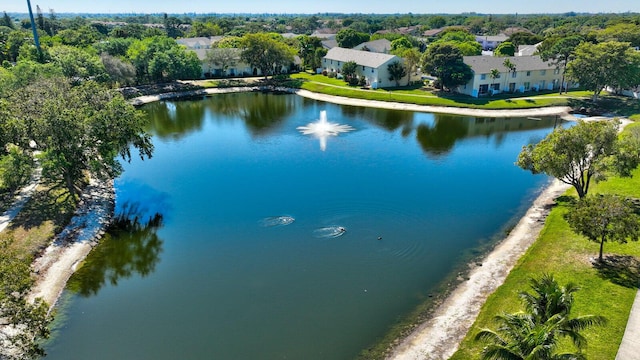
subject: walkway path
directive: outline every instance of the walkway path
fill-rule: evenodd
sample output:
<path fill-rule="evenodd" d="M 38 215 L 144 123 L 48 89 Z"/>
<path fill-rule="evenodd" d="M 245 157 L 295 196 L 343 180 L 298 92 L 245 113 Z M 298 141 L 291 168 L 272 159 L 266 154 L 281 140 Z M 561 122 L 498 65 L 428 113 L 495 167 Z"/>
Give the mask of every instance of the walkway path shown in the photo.
<path fill-rule="evenodd" d="M 616 360 L 640 360 L 640 288 L 636 295 L 635 300 L 630 313 L 628 321 L 622 341 L 617 353 Z"/>

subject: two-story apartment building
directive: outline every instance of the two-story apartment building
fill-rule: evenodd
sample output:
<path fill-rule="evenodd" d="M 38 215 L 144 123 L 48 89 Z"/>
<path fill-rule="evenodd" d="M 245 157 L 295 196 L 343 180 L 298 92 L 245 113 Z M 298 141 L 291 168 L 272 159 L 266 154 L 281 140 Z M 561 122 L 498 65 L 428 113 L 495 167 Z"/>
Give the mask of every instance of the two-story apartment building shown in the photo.
<path fill-rule="evenodd" d="M 367 84 L 373 88 L 377 88 L 392 87 L 396 86 L 396 82 L 389 79 L 388 65 L 396 61 L 403 63 L 402 58 L 394 55 L 334 47 L 328 51 L 322 62 L 323 71 L 340 73 L 344 64 L 350 61 L 354 61 L 358 66 L 356 73 L 358 76 L 365 77 Z M 406 77 L 400 80 L 402 83 L 406 83 Z"/>
<path fill-rule="evenodd" d="M 537 56 L 496 57 L 492 56 L 463 56 L 464 63 L 470 66 L 474 74 L 473 78 L 466 84 L 457 88 L 457 92 L 475 97 L 505 92 L 521 92 L 558 89 L 562 80 L 562 69 L 555 68 Z M 507 68 L 504 63 L 507 58 L 514 66 L 514 71 Z M 493 69 L 498 70 L 500 76 L 494 78 L 491 73 Z"/>

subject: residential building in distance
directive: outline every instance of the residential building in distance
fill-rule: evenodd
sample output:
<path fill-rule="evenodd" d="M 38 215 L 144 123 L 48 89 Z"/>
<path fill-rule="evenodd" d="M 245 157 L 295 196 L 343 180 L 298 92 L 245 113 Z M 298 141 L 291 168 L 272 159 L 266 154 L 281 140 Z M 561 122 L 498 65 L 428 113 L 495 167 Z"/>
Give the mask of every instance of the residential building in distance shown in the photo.
<path fill-rule="evenodd" d="M 476 39 L 482 46 L 482 50 L 493 50 L 500 44 L 508 39 L 508 36 L 504 34 L 499 34 L 494 36 L 486 35 L 476 35 Z"/>
<path fill-rule="evenodd" d="M 538 47 L 543 43 L 541 42 L 538 43 L 533 45 L 522 45 L 518 46 L 517 52 L 514 54 L 517 56 L 531 56 L 535 54 L 536 54 Z"/>
<path fill-rule="evenodd" d="M 205 37 L 183 38 L 177 39 L 176 42 L 181 45 L 184 45 L 188 49 L 194 50 L 195 49 L 211 49 L 215 43 L 223 39 L 223 36 L 214 36 L 210 37 Z"/>
<path fill-rule="evenodd" d="M 390 53 L 391 47 L 391 41 L 384 39 L 380 39 L 372 41 L 366 42 L 357 45 L 352 49 L 357 50 L 367 51 L 386 54 Z"/>

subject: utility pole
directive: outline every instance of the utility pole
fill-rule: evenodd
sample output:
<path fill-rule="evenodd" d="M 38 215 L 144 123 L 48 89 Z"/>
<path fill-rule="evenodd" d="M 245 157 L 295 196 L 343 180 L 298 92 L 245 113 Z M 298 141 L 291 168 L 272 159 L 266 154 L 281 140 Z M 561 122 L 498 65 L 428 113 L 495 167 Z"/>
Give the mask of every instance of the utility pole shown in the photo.
<path fill-rule="evenodd" d="M 36 26 L 30 2 L 30 0 L 27 0 L 27 2 L 30 18 L 31 25 L 34 37 L 35 45 L 37 49 L 40 59 L 42 59 L 42 52 L 40 44 Z"/>

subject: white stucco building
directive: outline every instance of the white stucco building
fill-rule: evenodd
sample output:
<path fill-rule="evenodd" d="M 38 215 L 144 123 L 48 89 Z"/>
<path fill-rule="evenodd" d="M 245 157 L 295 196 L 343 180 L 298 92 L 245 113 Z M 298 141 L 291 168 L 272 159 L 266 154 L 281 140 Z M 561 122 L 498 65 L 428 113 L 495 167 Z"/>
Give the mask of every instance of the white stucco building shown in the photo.
<path fill-rule="evenodd" d="M 342 67 L 346 62 L 353 61 L 358 65 L 356 74 L 361 77 L 365 77 L 368 85 L 373 88 L 396 87 L 396 80 L 389 80 L 388 66 L 392 63 L 397 61 L 401 63 L 404 61 L 399 57 L 394 55 L 349 49 L 336 47 L 329 50 L 322 62 L 323 71 L 339 73 L 342 71 Z M 406 84 L 407 78 L 399 79 L 401 84 Z"/>
<path fill-rule="evenodd" d="M 475 97 L 494 94 L 502 92 L 521 92 L 558 89 L 562 80 L 562 70 L 556 68 L 545 62 L 538 56 L 495 57 L 491 56 L 465 56 L 462 61 L 470 66 L 474 74 L 473 78 L 466 84 L 457 88 L 457 92 Z M 516 67 L 514 72 L 505 67 L 504 63 L 507 58 Z M 497 69 L 500 73 L 500 77 L 494 79 L 491 75 L 493 69 Z"/>

